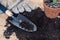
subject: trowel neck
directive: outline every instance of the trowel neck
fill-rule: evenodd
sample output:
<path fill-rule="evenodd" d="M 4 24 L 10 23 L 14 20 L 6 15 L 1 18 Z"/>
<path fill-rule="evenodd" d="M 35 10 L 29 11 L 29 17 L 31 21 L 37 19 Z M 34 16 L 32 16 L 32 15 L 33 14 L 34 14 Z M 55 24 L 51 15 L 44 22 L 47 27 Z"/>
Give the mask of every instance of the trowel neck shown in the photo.
<path fill-rule="evenodd" d="M 0 3 L 0 10 L 4 12 L 2 13 L 6 13 L 8 16 L 12 16 L 14 14 L 12 12 L 8 10 L 5 6 Z"/>

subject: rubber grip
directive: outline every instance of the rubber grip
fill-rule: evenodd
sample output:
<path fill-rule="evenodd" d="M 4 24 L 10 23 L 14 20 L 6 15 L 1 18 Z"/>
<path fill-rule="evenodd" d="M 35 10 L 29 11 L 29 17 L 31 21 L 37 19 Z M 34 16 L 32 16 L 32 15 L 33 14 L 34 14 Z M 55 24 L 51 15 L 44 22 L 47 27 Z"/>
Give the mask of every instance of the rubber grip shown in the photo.
<path fill-rule="evenodd" d="M 0 3 L 0 10 L 4 12 L 4 14 L 7 9 L 7 8 Z"/>

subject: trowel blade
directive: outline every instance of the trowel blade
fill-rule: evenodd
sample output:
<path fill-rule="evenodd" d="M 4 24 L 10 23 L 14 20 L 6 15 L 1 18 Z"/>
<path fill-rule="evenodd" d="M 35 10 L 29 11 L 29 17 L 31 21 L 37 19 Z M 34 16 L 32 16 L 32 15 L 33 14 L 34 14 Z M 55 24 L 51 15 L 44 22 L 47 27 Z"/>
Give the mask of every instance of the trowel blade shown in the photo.
<path fill-rule="evenodd" d="M 32 32 L 37 31 L 37 26 L 32 22 L 24 16 L 20 14 L 16 17 L 12 17 L 13 19 L 14 20 L 10 20 L 8 21 L 17 27 L 25 31 Z M 21 22 L 25 22 L 23 21 L 30 23 L 32 26 L 33 24 L 33 30 L 29 30 L 25 28 L 21 28 L 23 27 L 19 25 Z"/>

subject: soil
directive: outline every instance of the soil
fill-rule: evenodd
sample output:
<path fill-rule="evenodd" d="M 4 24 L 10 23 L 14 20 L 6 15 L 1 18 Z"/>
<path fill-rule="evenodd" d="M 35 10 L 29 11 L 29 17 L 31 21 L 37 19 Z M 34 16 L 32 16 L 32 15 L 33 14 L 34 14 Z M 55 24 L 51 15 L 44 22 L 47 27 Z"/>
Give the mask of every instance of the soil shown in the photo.
<path fill-rule="evenodd" d="M 60 2 L 58 2 L 54 4 L 53 3 L 52 1 L 46 1 L 45 3 L 48 7 L 55 8 L 60 8 Z"/>
<path fill-rule="evenodd" d="M 27 28 L 29 30 L 33 30 L 33 25 L 30 24 L 26 22 L 23 22 L 19 24 L 23 27 L 21 28 Z"/>
<path fill-rule="evenodd" d="M 10 37 L 14 31 L 16 35 L 16 37 L 20 40 L 60 40 L 60 24 L 59 26 L 60 22 L 59 19 L 60 21 L 60 19 L 56 18 L 54 19 L 50 19 L 46 17 L 44 12 L 39 8 L 36 8 L 38 9 L 31 11 L 33 12 L 27 13 L 29 12 L 25 12 L 21 15 L 23 15 L 36 24 L 38 29 L 36 32 L 30 33 L 22 30 L 18 28 L 11 24 L 11 26 L 6 29 L 4 33 L 5 38 L 7 36 L 9 36 L 9 39 Z M 6 31 L 9 32 L 9 35 L 7 33 L 5 34 Z M 7 23 L 8 21 L 10 19 L 7 19 Z"/>

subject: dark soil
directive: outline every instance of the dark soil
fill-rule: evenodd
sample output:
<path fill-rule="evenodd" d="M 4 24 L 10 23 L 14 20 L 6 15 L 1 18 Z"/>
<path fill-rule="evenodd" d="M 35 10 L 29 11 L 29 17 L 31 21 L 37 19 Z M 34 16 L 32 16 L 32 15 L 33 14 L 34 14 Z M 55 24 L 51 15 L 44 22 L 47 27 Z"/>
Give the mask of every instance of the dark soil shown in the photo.
<path fill-rule="evenodd" d="M 34 10 L 31 12 L 29 13 L 28 12 L 24 12 L 22 15 L 26 16 L 29 19 L 36 24 L 38 29 L 36 32 L 31 33 L 24 31 L 16 27 L 15 26 L 11 24 L 12 25 L 5 30 L 4 35 L 7 38 L 10 37 L 13 32 L 15 32 L 16 36 L 19 40 L 60 40 L 60 19 L 56 18 L 55 19 L 50 19 L 45 16 L 45 13 L 40 8 L 37 8 L 36 10 Z M 9 18 L 7 19 L 7 22 L 8 22 Z M 7 24 L 9 24 L 7 23 Z M 7 31 L 7 32 L 6 31 Z M 6 32 L 6 33 L 5 32 Z M 9 33 L 8 33 L 9 32 Z"/>
<path fill-rule="evenodd" d="M 21 28 L 27 28 L 29 30 L 33 30 L 33 25 L 32 25 L 27 22 L 23 22 L 19 24 L 23 27 Z"/>
<path fill-rule="evenodd" d="M 52 1 L 48 0 L 44 2 L 46 3 L 45 4 L 49 7 L 54 8 L 60 8 L 60 2 L 58 2 L 54 4 L 53 5 L 53 1 L 51 0 Z"/>

